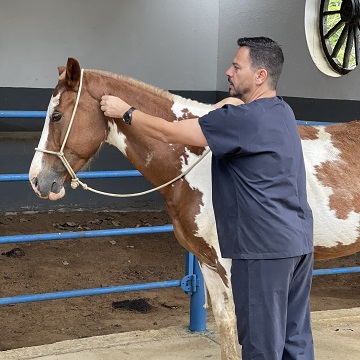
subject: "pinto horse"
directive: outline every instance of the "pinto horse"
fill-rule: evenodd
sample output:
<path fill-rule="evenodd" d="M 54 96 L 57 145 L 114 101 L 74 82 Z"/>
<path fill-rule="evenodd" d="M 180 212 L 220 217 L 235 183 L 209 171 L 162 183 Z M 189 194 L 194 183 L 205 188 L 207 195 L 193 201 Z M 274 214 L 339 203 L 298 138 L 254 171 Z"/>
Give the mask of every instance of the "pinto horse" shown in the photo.
<path fill-rule="evenodd" d="M 97 152 L 103 142 L 116 146 L 155 187 L 183 174 L 182 178 L 160 190 L 165 200 L 168 212 L 173 224 L 175 237 L 188 250 L 198 257 L 211 300 L 212 307 L 220 335 L 222 360 L 237 359 L 236 323 L 230 278 L 231 259 L 222 259 L 219 248 L 211 197 L 211 155 L 205 155 L 206 148 L 162 143 L 146 136 L 127 125 L 121 120 L 106 117 L 100 109 L 99 103 L 103 94 L 117 95 L 143 112 L 172 121 L 185 121 L 189 118 L 202 116 L 215 108 L 214 107 L 180 97 L 133 79 L 98 70 L 81 70 L 77 60 L 69 58 L 66 67 L 59 67 L 59 80 L 51 98 L 41 138 L 29 171 L 29 178 L 34 191 L 40 197 L 55 200 L 65 196 L 64 184 L 76 176 L 76 172 L 83 168 Z M 348 255 L 360 251 L 360 192 L 357 178 L 360 171 L 357 155 L 360 141 L 360 123 L 354 122 L 325 126 L 299 126 L 306 165 L 309 201 L 314 213 L 315 259 L 326 259 Z M 201 156 L 205 157 L 190 171 L 186 170 Z"/>

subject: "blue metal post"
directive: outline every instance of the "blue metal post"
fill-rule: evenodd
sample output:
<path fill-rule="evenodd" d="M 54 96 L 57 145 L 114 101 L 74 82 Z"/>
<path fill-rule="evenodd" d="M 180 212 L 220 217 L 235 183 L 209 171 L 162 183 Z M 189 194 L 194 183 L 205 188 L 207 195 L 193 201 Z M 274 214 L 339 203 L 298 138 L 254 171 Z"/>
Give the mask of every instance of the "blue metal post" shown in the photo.
<path fill-rule="evenodd" d="M 186 253 L 189 258 L 189 263 L 193 263 L 194 284 L 194 290 L 191 295 L 190 304 L 190 323 L 189 330 L 196 332 L 206 332 L 206 319 L 207 311 L 205 307 L 205 292 L 204 281 L 202 273 L 197 259 L 192 253 Z M 188 264 L 188 258 L 187 261 Z"/>

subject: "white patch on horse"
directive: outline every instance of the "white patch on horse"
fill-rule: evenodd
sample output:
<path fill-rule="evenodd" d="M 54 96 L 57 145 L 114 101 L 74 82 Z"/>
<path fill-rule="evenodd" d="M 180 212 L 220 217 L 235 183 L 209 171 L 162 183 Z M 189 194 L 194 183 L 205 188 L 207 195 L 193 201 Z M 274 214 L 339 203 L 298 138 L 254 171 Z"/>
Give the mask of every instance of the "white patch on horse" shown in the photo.
<path fill-rule="evenodd" d="M 339 157 L 340 151 L 334 147 L 331 141 L 331 134 L 325 131 L 324 126 L 318 126 L 318 139 L 314 140 L 302 140 L 302 144 L 305 161 L 307 183 L 308 201 L 313 211 L 314 221 L 314 232 L 315 246 L 332 247 L 337 243 L 345 245 L 349 245 L 355 242 L 359 236 L 359 229 L 360 215 L 352 211 L 346 219 L 338 219 L 335 210 L 330 209 L 330 198 L 333 193 L 332 187 L 325 186 L 317 179 L 315 167 L 329 161 L 342 161 Z"/>
<path fill-rule="evenodd" d="M 55 97 L 51 97 L 48 107 L 45 121 L 43 129 L 40 140 L 38 146 L 39 149 L 46 149 L 46 143 L 48 138 L 49 130 L 50 119 L 53 113 L 55 108 L 60 102 L 60 98 L 61 94 L 59 92 Z M 35 154 L 31 164 L 29 172 L 29 176 L 30 180 L 38 175 L 41 170 L 42 166 L 43 152 L 37 151 Z"/>
<path fill-rule="evenodd" d="M 115 122 L 109 120 L 108 124 L 109 128 L 109 132 L 106 140 L 104 141 L 116 147 L 117 148 L 126 156 L 126 147 L 127 149 L 126 140 L 126 136 L 121 132 L 119 132 L 118 128 Z"/>
<path fill-rule="evenodd" d="M 214 109 L 211 105 L 203 104 L 200 103 L 196 101 L 188 99 L 185 99 L 179 96 L 175 95 L 173 97 L 173 105 L 171 109 L 175 116 L 176 116 L 176 120 L 183 117 L 184 115 L 184 109 L 187 109 L 190 113 L 196 117 L 200 117 L 207 114 L 210 111 Z"/>
<path fill-rule="evenodd" d="M 153 158 L 154 154 L 151 152 L 152 153 L 148 153 L 146 159 L 145 165 L 147 168 L 150 164 Z"/>
<path fill-rule="evenodd" d="M 209 246 L 214 247 L 217 253 L 220 254 L 217 235 L 215 220 L 212 203 L 211 184 L 211 152 L 204 158 L 185 176 L 185 180 L 189 183 L 190 189 L 197 190 L 202 193 L 202 204 L 200 204 L 200 211 L 196 216 L 194 220 L 198 229 L 195 235 L 203 238 Z M 183 155 L 180 160 L 182 165 L 181 171 L 184 172 L 194 163 L 198 160 L 201 155 L 197 155 L 193 153 L 187 148 L 185 148 L 185 158 Z"/>

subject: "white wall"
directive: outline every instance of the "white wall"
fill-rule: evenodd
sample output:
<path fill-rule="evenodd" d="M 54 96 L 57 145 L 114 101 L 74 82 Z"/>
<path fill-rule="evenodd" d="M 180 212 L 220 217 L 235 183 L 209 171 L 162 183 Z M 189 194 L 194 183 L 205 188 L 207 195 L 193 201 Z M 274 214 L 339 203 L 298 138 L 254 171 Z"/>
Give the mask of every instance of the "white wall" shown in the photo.
<path fill-rule="evenodd" d="M 2 1 L 0 13 L 0 87 L 20 87 L 53 88 L 57 81 L 57 66 L 65 64 L 68 57 L 76 57 L 83 67 L 107 70 L 131 76 L 165 89 L 182 90 L 215 90 L 216 86 L 218 24 L 219 12 L 219 0 L 99 0 L 14 0 Z"/>

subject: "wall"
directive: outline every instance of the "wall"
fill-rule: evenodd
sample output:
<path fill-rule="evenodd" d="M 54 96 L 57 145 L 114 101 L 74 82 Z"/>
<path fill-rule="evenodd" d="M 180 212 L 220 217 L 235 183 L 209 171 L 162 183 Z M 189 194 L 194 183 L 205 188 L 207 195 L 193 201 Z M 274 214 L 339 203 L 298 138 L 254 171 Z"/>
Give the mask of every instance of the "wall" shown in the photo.
<path fill-rule="evenodd" d="M 219 39 L 219 53 L 217 89 L 227 91 L 227 83 L 224 74 L 232 59 L 237 49 L 236 38 L 243 36 L 267 36 L 277 41 L 283 48 L 285 59 L 283 71 L 278 88 L 279 93 L 287 96 L 323 99 L 337 99 L 360 100 L 360 93 L 357 88 L 360 81 L 360 68 L 356 69 L 347 75 L 335 78 L 323 74 L 312 61 L 306 40 L 304 20 L 305 14 L 305 0 L 293 1 L 276 0 L 256 1 L 256 7 L 253 1 L 241 1 L 241 7 L 238 0 L 220 0 Z M 320 0 L 308 0 L 318 4 Z"/>
<path fill-rule="evenodd" d="M 64 0 L 60 1 L 48 0 L 13 0 L 1 4 L 0 21 L 0 87 L 53 88 L 57 81 L 57 66 L 66 64 L 67 57 L 76 57 L 83 67 L 101 69 L 131 76 L 165 89 L 182 90 L 214 90 L 216 86 L 217 42 L 219 9 L 218 0 L 150 0 L 131 0 L 126 1 L 108 0 Z"/>
<path fill-rule="evenodd" d="M 283 47 L 285 62 L 282 75 L 278 85 L 278 93 L 286 98 L 293 108 L 298 119 L 325 121 L 344 121 L 360 119 L 360 108 L 357 101 L 360 101 L 360 93 L 358 89 L 360 81 L 360 71 L 359 67 L 344 76 L 334 78 L 323 73 L 316 67 L 309 52 L 305 33 L 305 0 L 291 1 L 279 0 L 255 1 L 220 0 L 219 37 L 219 52 L 217 86 L 218 91 L 228 91 L 227 79 L 224 74 L 231 63 L 237 48 L 236 39 L 243 36 L 267 36 L 277 41 Z M 307 0 L 309 5 L 314 9 L 319 6 L 320 0 Z"/>
<path fill-rule="evenodd" d="M 360 93 L 357 89 L 360 78 L 360 70 L 356 69 L 349 74 L 338 78 L 329 77 L 318 70 L 311 58 L 306 41 L 304 25 L 305 0 L 296 1 L 274 0 L 261 1 L 245 0 L 185 0 L 180 2 L 175 0 L 137 0 L 127 1 L 105 0 L 101 2 L 90 0 L 85 2 L 78 0 L 49 1 L 43 0 L 14 0 L 2 4 L 0 15 L 0 88 L 53 88 L 56 82 L 56 66 L 65 64 L 68 56 L 75 56 L 84 67 L 103 69 L 132 76 L 165 89 L 207 91 L 227 91 L 227 83 L 224 73 L 229 65 L 237 48 L 236 39 L 241 36 L 253 36 L 264 35 L 275 39 L 282 45 L 286 60 L 278 91 L 285 96 L 305 98 L 360 100 Z M 310 3 L 319 3 L 321 0 L 306 0 Z"/>

